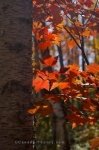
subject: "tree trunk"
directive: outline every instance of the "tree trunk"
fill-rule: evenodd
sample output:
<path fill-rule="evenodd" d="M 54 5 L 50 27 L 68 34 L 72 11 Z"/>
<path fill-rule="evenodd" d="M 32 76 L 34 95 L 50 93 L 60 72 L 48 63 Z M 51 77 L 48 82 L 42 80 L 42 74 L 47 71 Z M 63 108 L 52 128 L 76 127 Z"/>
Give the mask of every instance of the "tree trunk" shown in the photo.
<path fill-rule="evenodd" d="M 32 118 L 28 116 L 26 112 L 32 102 L 31 98 L 32 86 L 31 88 L 32 78 L 32 64 L 31 60 L 32 50 L 32 32 L 31 34 L 32 28 L 32 0 L 0 0 L 0 148 L 3 150 L 32 150 L 32 131 L 33 133 L 32 126 Z"/>
<path fill-rule="evenodd" d="M 57 128 L 55 128 L 55 132 L 56 136 L 55 135 L 56 145 L 56 149 L 59 150 L 70 150 L 70 145 L 69 136 L 65 120 L 64 112 L 63 111 L 62 104 L 60 103 L 54 103 L 53 107 L 54 109 L 54 116 L 53 120 L 55 125 L 53 125 Z"/>

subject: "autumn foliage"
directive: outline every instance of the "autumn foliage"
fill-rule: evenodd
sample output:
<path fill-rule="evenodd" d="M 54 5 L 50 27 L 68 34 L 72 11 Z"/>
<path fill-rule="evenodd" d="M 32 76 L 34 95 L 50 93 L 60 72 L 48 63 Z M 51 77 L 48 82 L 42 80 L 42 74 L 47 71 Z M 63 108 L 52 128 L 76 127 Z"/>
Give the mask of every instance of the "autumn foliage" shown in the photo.
<path fill-rule="evenodd" d="M 98 88 L 99 86 L 99 65 L 95 64 L 92 64 L 87 67 L 86 71 L 80 71 L 78 66 L 74 65 L 70 65 L 58 71 L 54 71 L 50 72 L 47 70 L 36 70 L 35 77 L 33 81 L 32 85 L 36 93 L 41 92 L 43 92 L 43 98 L 42 102 L 35 103 L 35 107 L 32 108 L 28 111 L 32 114 L 39 113 L 43 116 L 45 111 L 45 115 L 47 115 L 51 113 L 53 113 L 51 105 L 51 101 L 55 102 L 64 101 L 64 105 L 70 104 L 68 106 L 68 116 L 64 116 L 72 123 L 72 127 L 76 127 L 76 126 L 85 124 L 86 123 L 93 124 L 98 118 L 97 114 L 95 114 L 96 110 L 98 110 L 99 104 L 98 100 L 99 98 Z M 52 66 L 57 62 L 56 58 L 50 57 L 43 60 L 43 64 L 45 65 Z M 77 101 L 81 107 L 79 111 L 79 107 L 78 109 L 76 105 Z M 44 107 L 44 112 L 43 110 Z"/>
<path fill-rule="evenodd" d="M 95 123 L 99 118 L 99 114 L 97 113 L 99 110 L 99 65 L 94 63 L 90 65 L 84 49 L 84 40 L 85 40 L 91 37 L 95 37 L 98 33 L 97 21 L 97 17 L 99 13 L 99 8 L 97 8 L 97 0 L 95 4 L 94 4 L 93 0 L 78 0 L 74 2 L 67 0 L 52 0 L 48 1 L 38 0 L 33 0 L 33 9 L 37 12 L 34 16 L 33 28 L 32 33 L 33 33 L 33 37 L 36 43 L 36 47 L 41 55 L 43 57 L 39 57 L 39 62 L 42 69 L 35 68 L 34 76 L 32 84 L 33 90 L 36 94 L 42 94 L 42 98 L 31 107 L 28 111 L 31 115 L 39 114 L 43 116 L 50 115 L 53 113 L 53 108 L 52 103 L 56 103 L 61 102 L 64 104 L 65 109 L 65 119 L 69 121 L 74 129 L 76 127 L 79 125 L 89 124 L 91 125 Z M 85 62 L 84 70 L 81 70 L 76 64 L 64 66 L 56 70 L 54 67 L 56 66 L 59 59 L 59 55 L 57 56 L 53 56 L 50 54 L 46 56 L 42 55 L 51 49 L 54 45 L 59 46 L 62 41 L 66 41 L 68 49 L 71 50 L 75 48 L 79 48 L 82 54 L 82 56 Z M 46 26 L 46 22 L 50 22 L 52 23 Z"/>
<path fill-rule="evenodd" d="M 86 1 L 79 0 L 75 2 L 69 1 L 53 0 L 49 1 L 33 0 L 33 9 L 37 12 L 34 16 L 33 29 L 33 35 L 35 39 L 37 47 L 41 53 L 47 52 L 49 47 L 56 45 L 59 46 L 60 42 L 67 39 L 67 44 L 69 49 L 76 47 L 80 48 L 82 52 L 82 56 L 85 60 L 88 66 L 86 66 L 86 71 L 81 71 L 77 65 L 71 65 L 65 66 L 57 71 L 53 69 L 49 70 L 44 68 L 48 67 L 53 68 L 57 63 L 59 55 L 55 57 L 50 55 L 39 59 L 43 67 L 43 69 L 35 69 L 35 76 L 33 80 L 32 86 L 36 93 L 43 93 L 43 103 L 40 101 L 28 111 L 32 114 L 39 113 L 44 115 L 43 107 L 45 110 L 45 116 L 46 112 L 53 113 L 50 101 L 56 102 L 63 101 L 66 106 L 68 114 L 66 117 L 72 124 L 72 127 L 76 127 L 76 126 L 85 124 L 86 123 L 93 124 L 98 118 L 97 113 L 95 113 L 99 108 L 99 92 L 98 94 L 99 86 L 99 64 L 92 64 L 88 65 L 89 63 L 85 54 L 84 50 L 82 46 L 82 38 L 88 38 L 91 36 L 96 36 L 97 32 L 97 24 L 95 23 L 97 20 L 97 16 L 99 12 L 97 6 L 97 0 L 95 5 L 92 0 Z M 44 23 L 49 21 L 51 21 L 53 26 L 48 26 Z M 64 18 L 65 14 L 69 22 L 69 26 L 65 22 Z M 79 21 L 79 14 L 82 17 Z M 78 106 L 76 105 L 80 105 L 80 111 Z M 51 28 L 54 31 L 50 31 Z M 47 105 L 45 104 L 47 101 Z M 51 111 L 48 110 L 51 109 Z M 68 109 L 67 107 L 68 104 Z"/>

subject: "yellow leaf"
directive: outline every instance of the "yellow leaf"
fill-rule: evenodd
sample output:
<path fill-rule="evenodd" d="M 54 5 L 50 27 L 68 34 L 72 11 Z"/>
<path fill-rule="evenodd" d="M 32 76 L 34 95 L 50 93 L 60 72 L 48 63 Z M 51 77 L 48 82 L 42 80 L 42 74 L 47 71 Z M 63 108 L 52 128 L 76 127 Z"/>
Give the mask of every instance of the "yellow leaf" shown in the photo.
<path fill-rule="evenodd" d="M 62 30 L 64 25 L 63 21 L 62 23 L 58 24 L 56 27 L 57 30 Z"/>
<path fill-rule="evenodd" d="M 99 38 L 95 38 L 94 41 L 95 49 L 98 49 L 99 51 Z"/>
<path fill-rule="evenodd" d="M 88 37 L 89 37 L 91 32 L 89 31 L 91 30 L 86 29 L 82 34 L 83 36 Z"/>
<path fill-rule="evenodd" d="M 37 21 L 33 22 L 33 28 L 36 29 L 37 29 L 42 27 L 42 23 L 38 21 L 36 22 Z"/>

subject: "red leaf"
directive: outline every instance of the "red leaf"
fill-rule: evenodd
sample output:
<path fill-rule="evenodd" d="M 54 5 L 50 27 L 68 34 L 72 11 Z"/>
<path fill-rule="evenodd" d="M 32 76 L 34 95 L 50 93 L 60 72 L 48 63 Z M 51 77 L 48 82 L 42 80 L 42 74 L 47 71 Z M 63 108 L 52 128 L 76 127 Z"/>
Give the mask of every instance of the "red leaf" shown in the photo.
<path fill-rule="evenodd" d="M 87 7 L 91 7 L 93 3 L 93 0 L 78 0 L 83 6 L 83 4 L 86 5 Z"/>
<path fill-rule="evenodd" d="M 86 119 L 79 115 L 75 113 L 71 114 L 66 117 L 71 123 L 72 124 L 72 128 L 74 128 L 78 126 L 79 125 L 83 125 L 86 121 Z"/>
<path fill-rule="evenodd" d="M 51 46 L 51 41 L 46 41 L 44 42 L 40 42 L 38 45 L 39 49 L 41 50 L 45 50 L 49 47 Z"/>
<path fill-rule="evenodd" d="M 92 103 L 90 99 L 88 99 L 84 101 L 83 104 L 83 109 L 87 111 L 92 111 L 93 113 L 96 109 L 96 106 Z"/>

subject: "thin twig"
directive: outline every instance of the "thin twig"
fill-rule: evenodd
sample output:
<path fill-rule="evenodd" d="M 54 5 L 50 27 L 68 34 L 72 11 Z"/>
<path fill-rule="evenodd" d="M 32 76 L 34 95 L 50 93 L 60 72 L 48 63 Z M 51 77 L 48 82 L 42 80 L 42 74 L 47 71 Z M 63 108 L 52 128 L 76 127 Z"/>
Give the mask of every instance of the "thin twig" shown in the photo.
<path fill-rule="evenodd" d="M 85 26 L 90 20 L 91 19 L 93 14 L 91 14 L 88 19 L 86 23 L 85 22 Z M 94 12 L 96 8 L 98 3 L 98 0 L 96 0 L 95 6 L 93 10 Z"/>
<path fill-rule="evenodd" d="M 66 25 L 64 28 L 68 33 L 74 41 L 79 48 L 81 49 L 81 47 L 73 35 L 74 34 L 70 32 L 66 27 Z"/>
<path fill-rule="evenodd" d="M 76 22 L 73 22 L 71 18 L 66 14 L 65 14 L 67 18 L 71 21 L 75 28 L 77 32 L 79 37 L 80 37 L 80 32 L 79 34 L 78 29 L 75 23 Z M 64 11 L 60 4 L 57 0 L 55 0 L 58 5 L 60 6 L 61 10 L 63 10 Z"/>

